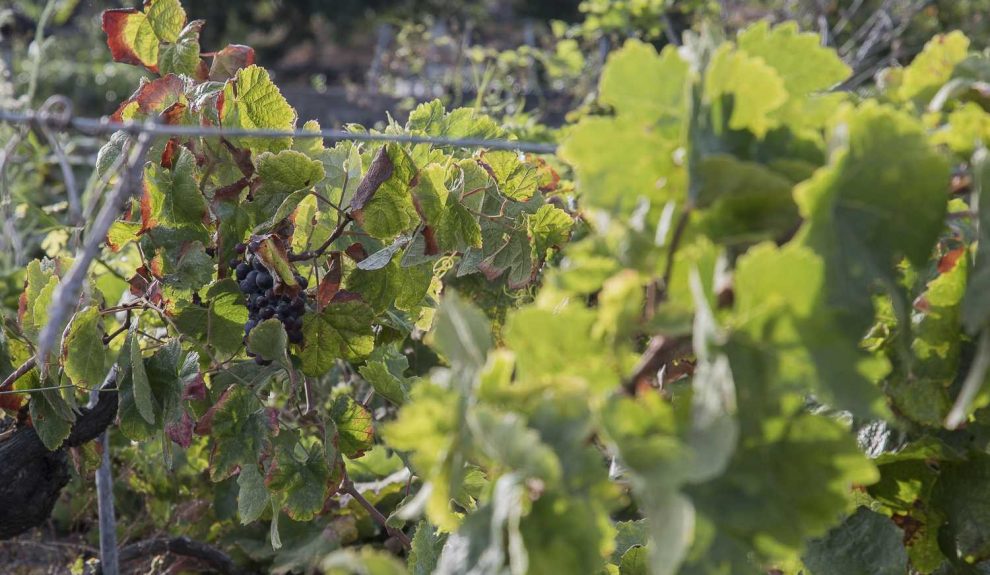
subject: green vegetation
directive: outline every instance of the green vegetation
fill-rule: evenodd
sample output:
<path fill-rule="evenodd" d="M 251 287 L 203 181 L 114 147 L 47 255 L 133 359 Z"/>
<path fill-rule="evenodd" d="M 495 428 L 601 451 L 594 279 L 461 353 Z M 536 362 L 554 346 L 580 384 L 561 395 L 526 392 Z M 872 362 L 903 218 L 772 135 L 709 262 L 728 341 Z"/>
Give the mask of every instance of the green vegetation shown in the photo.
<path fill-rule="evenodd" d="M 753 23 L 726 37 L 701 25 L 675 47 L 642 21 L 670 16 L 667 3 L 584 3 L 586 21 L 558 34 L 585 63 L 577 26 L 629 38 L 608 55 L 585 103 L 560 130 L 532 123 L 527 133 L 510 107 L 452 108 L 439 99 L 416 105 L 405 121 L 346 128 L 361 138 L 325 145 L 323 138 L 251 135 L 146 137 L 120 130 L 101 145 L 77 212 L 52 161 L 54 138 L 15 126 L 0 126 L 11 152 L 25 159 L 9 166 L 2 200 L 11 250 L 0 370 L 16 393 L 0 395 L 0 407 L 52 450 L 60 450 L 82 417 L 89 390 L 108 380 L 117 387 L 118 413 L 109 431 L 119 537 L 131 541 L 179 535 L 211 544 L 245 570 L 306 573 L 873 574 L 979 573 L 990 567 L 990 393 L 990 159 L 990 57 L 960 31 L 933 36 L 907 66 L 890 66 L 860 92 L 841 90 L 859 70 L 796 23 Z M 148 75 L 112 115 L 114 120 L 235 130 L 320 130 L 317 122 L 302 122 L 252 48 L 235 44 L 206 55 L 199 42 L 204 23 L 190 20 L 178 0 L 153 0 L 139 10 L 107 10 L 101 24 L 117 68 L 129 63 Z M 73 449 L 74 474 L 52 518 L 62 534 L 96 510 L 87 497 L 100 454 L 89 442 Z M 560 145 L 557 153 L 543 156 L 433 142 L 375 141 L 367 136 L 512 139 L 528 133 Z M 136 166 L 133 198 L 103 208 L 116 217 L 106 235 L 92 236 L 100 200 L 129 185 L 129 165 Z M 79 248 L 94 237 L 104 245 L 91 268 Z M 72 309 L 65 325 L 50 325 L 60 302 Z M 715 8 L 697 1 L 684 10 L 699 17 Z M 79 537 L 95 545 L 99 532 L 91 527 Z"/>

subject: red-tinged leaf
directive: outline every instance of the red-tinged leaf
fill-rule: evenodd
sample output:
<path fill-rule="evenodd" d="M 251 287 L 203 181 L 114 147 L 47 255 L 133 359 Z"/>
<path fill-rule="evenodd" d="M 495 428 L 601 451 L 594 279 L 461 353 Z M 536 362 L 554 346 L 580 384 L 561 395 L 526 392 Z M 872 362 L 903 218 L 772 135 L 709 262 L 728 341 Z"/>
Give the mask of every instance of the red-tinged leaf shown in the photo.
<path fill-rule="evenodd" d="M 191 445 L 194 425 L 193 420 L 187 411 L 183 411 L 182 417 L 179 421 L 170 423 L 165 426 L 165 431 L 168 437 L 174 442 L 183 448 L 187 448 Z"/>
<path fill-rule="evenodd" d="M 173 137 L 168 140 L 163 150 L 160 163 L 162 167 L 169 169 L 173 169 L 175 160 L 176 152 L 179 145 L 177 139 Z"/>
<path fill-rule="evenodd" d="M 392 161 L 387 152 L 387 146 L 382 146 L 378 151 L 350 202 L 351 211 L 356 213 L 355 217 L 359 218 L 360 212 L 371 199 L 380 186 L 392 175 L 394 167 Z"/>
<path fill-rule="evenodd" d="M 146 67 L 151 71 L 157 73 L 157 56 L 158 48 L 156 44 L 152 52 L 150 47 L 141 48 L 147 41 L 149 33 L 154 36 L 145 14 L 135 9 L 112 9 L 104 11 L 102 17 L 102 29 L 107 36 L 107 43 L 114 61 L 124 63 Z"/>
<path fill-rule="evenodd" d="M 253 48 L 244 45 L 232 44 L 214 54 L 213 62 L 208 72 L 208 77 L 210 80 L 222 82 L 234 77 L 238 70 L 254 64 L 255 58 L 255 54 Z"/>
<path fill-rule="evenodd" d="M 360 301 L 364 301 L 359 293 L 346 290 L 339 290 L 334 296 L 331 301 L 333 304 Z"/>
<path fill-rule="evenodd" d="M 172 74 L 143 83 L 128 99 L 124 101 L 112 115 L 111 120 L 115 122 L 120 122 L 128 120 L 142 119 L 152 115 L 162 114 L 178 103 L 184 92 L 185 84 L 181 77 Z"/>
<path fill-rule="evenodd" d="M 23 405 L 26 398 L 24 394 L 2 394 L 0 397 L 0 410 L 5 410 L 15 412 L 19 410 Z"/>
<path fill-rule="evenodd" d="M 336 425 L 338 436 L 338 445 L 341 453 L 352 459 L 360 457 L 374 444 L 374 431 L 372 414 L 369 410 L 348 396 L 340 396 L 333 404 L 330 415 Z"/>
<path fill-rule="evenodd" d="M 560 175 L 548 164 L 544 158 L 538 157 L 531 154 L 526 154 L 526 162 L 537 167 L 537 171 L 538 189 L 544 193 L 549 193 L 555 191 L 559 185 Z"/>
<path fill-rule="evenodd" d="M 205 381 L 201 374 L 200 374 L 192 380 L 185 384 L 182 397 L 185 400 L 202 400 L 206 399 L 206 388 Z"/>
<path fill-rule="evenodd" d="M 148 278 L 142 275 L 143 266 L 137 270 L 137 272 L 128 281 L 130 293 L 137 297 L 142 297 L 147 291 L 151 283 Z"/>
<path fill-rule="evenodd" d="M 164 109 L 159 116 L 161 123 L 172 125 L 184 124 L 185 115 L 188 108 L 187 104 L 183 102 L 176 102 Z"/>
<path fill-rule="evenodd" d="M 356 262 L 359 262 L 367 258 L 368 256 L 367 252 L 362 244 L 358 243 L 353 243 L 345 249 L 345 253 L 353 260 Z"/>
<path fill-rule="evenodd" d="M 249 181 L 248 177 L 242 177 L 242 178 L 230 184 L 217 188 L 214 192 L 214 199 L 218 201 L 225 201 L 234 200 L 238 198 L 243 189 L 249 185 Z"/>
<path fill-rule="evenodd" d="M 146 178 L 142 183 L 143 191 L 140 204 L 141 208 L 141 229 L 142 233 L 152 229 L 157 226 L 157 222 L 154 217 L 153 212 L 153 201 Z"/>
<path fill-rule="evenodd" d="M 938 272 L 944 274 L 950 272 L 955 266 L 958 261 L 966 251 L 966 248 L 960 247 L 949 252 L 940 258 L 938 265 Z"/>
<path fill-rule="evenodd" d="M 321 307 L 328 305 L 334 299 L 340 288 L 342 281 L 342 260 L 341 253 L 336 251 L 330 253 L 329 262 L 329 268 L 321 279 L 317 292 L 318 301 Z"/>

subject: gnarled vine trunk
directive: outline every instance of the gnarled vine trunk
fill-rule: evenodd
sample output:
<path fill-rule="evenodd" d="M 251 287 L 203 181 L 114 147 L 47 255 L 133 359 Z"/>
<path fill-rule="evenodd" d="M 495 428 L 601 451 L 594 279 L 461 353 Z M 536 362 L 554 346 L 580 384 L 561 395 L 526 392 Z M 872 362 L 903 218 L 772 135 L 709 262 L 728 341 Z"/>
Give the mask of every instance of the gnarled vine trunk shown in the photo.
<path fill-rule="evenodd" d="M 94 439 L 108 427 L 117 415 L 118 399 L 116 389 L 105 389 L 100 392 L 98 402 L 92 409 L 82 408 L 69 436 L 58 450 L 51 451 L 46 448 L 33 427 L 25 427 L 17 430 L 7 440 L 0 442 L 0 539 L 12 538 L 44 522 L 49 516 L 61 490 L 69 481 L 68 457 L 65 452 L 66 448 L 75 447 Z"/>

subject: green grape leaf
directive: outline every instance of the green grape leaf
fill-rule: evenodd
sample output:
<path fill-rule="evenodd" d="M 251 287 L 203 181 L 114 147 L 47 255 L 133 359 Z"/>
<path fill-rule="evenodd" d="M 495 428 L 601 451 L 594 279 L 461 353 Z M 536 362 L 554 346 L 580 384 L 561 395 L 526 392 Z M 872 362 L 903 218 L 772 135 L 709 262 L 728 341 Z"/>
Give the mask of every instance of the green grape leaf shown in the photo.
<path fill-rule="evenodd" d="M 445 184 L 446 176 L 446 170 L 444 166 L 434 163 L 420 170 L 416 178 L 416 184 L 412 187 L 411 191 L 416 208 L 423 219 L 428 225 L 435 226 L 442 220 L 450 193 Z"/>
<path fill-rule="evenodd" d="M 973 453 L 967 461 L 942 463 L 940 476 L 934 488 L 933 497 L 936 504 L 945 514 L 945 524 L 941 527 L 939 537 L 940 542 L 947 538 L 948 544 L 939 545 L 953 558 L 971 563 L 977 563 L 990 557 L 990 504 L 984 488 L 990 478 L 990 459 L 987 455 Z"/>
<path fill-rule="evenodd" d="M 533 260 L 542 261 L 550 248 L 563 246 L 569 238 L 573 224 L 573 220 L 567 212 L 549 204 L 544 204 L 535 213 L 526 217 L 527 232 L 532 241 L 533 251 Z"/>
<path fill-rule="evenodd" d="M 843 325 L 851 332 L 864 333 L 872 317 L 871 287 L 878 281 L 889 290 L 896 284 L 898 272 L 896 267 L 903 258 L 916 267 L 924 266 L 942 228 L 947 205 L 946 182 L 950 179 L 946 161 L 931 148 L 918 122 L 901 112 L 869 102 L 854 110 L 849 110 L 846 117 L 847 147 L 833 156 L 833 161 L 795 189 L 794 194 L 802 215 L 807 221 L 800 240 L 819 254 L 825 262 L 827 303 L 843 311 Z M 900 317 L 902 324 L 907 325 L 907 317 Z M 878 166 L 892 166 L 888 169 L 877 169 Z"/>
<path fill-rule="evenodd" d="M 529 200 L 537 191 L 539 183 L 539 176 L 537 168 L 533 165 L 522 160 L 517 152 L 507 151 L 487 151 L 482 154 L 480 161 L 494 179 L 500 192 L 506 197 L 516 201 L 523 202 Z"/>
<path fill-rule="evenodd" d="M 191 303 L 181 308 L 174 320 L 177 327 L 185 334 L 195 337 L 204 344 L 210 345 L 223 355 L 231 355 L 240 350 L 243 344 L 244 326 L 248 319 L 248 313 L 236 281 L 228 278 L 216 282 L 207 288 L 203 301 L 207 302 L 207 308 Z"/>
<path fill-rule="evenodd" d="M 103 331 L 101 325 L 99 309 L 95 306 L 90 306 L 74 315 L 63 343 L 63 365 L 66 373 L 75 385 L 87 388 L 98 388 L 103 382 L 107 374 L 108 354 L 103 342 Z"/>
<path fill-rule="evenodd" d="M 908 572 L 908 556 L 903 542 L 904 534 L 890 519 L 861 506 L 840 525 L 831 530 L 826 536 L 810 542 L 803 558 L 805 565 L 816 575 L 900 575 Z"/>
<path fill-rule="evenodd" d="M 792 98 L 796 96 L 806 96 L 812 93 L 826 90 L 847 78 L 851 72 L 850 68 L 839 58 L 835 51 L 822 46 L 820 39 L 816 34 L 800 32 L 796 22 L 786 22 L 773 27 L 766 21 L 760 21 L 738 34 L 738 46 L 749 55 L 761 58 L 778 72 Z"/>
<path fill-rule="evenodd" d="M 642 546 L 637 545 L 632 547 L 625 552 L 622 557 L 619 566 L 619 571 L 620 575 L 647 575 L 650 571 L 648 565 L 648 549 Z"/>
<path fill-rule="evenodd" d="M 394 347 L 396 346 L 378 346 L 372 353 L 365 365 L 359 368 L 359 372 L 364 379 L 369 382 L 377 393 L 392 403 L 400 406 L 409 399 L 409 390 L 412 382 L 405 378 L 403 374 L 409 366 L 408 358 Z"/>
<path fill-rule="evenodd" d="M 852 486 L 871 484 L 878 479 L 876 468 L 859 450 L 855 441 L 838 422 L 822 416 L 797 414 L 769 425 L 769 420 L 754 426 L 744 420 L 742 427 L 744 431 L 732 461 L 723 475 L 707 483 L 686 488 L 700 512 L 717 520 L 718 528 L 751 548 L 762 557 L 777 559 L 793 558 L 801 551 L 806 538 L 821 535 L 834 524 L 836 511 L 849 508 Z M 758 375 L 736 369 L 733 374 L 738 386 L 743 389 L 751 385 L 750 378 Z M 751 420 L 761 414 L 747 412 L 747 399 L 738 409 Z M 733 365 L 739 365 L 738 356 L 734 356 Z M 753 399 L 765 403 L 768 398 Z"/>
<path fill-rule="evenodd" d="M 48 395 L 36 394 L 29 403 L 29 411 L 34 428 L 45 447 L 53 451 L 61 447 L 63 441 L 68 438 L 71 432 L 73 420 L 65 418 L 61 408 L 52 405 Z M 55 401 L 61 401 L 61 396 L 55 396 Z"/>
<path fill-rule="evenodd" d="M 210 477 L 215 483 L 234 475 L 238 469 L 248 465 L 256 465 L 261 457 L 269 448 L 272 425 L 263 406 L 251 390 L 238 385 L 227 388 L 200 423 L 204 427 L 208 428 L 213 442 L 209 457 Z"/>
<path fill-rule="evenodd" d="M 433 267 L 427 264 L 410 267 L 402 267 L 398 261 L 394 260 L 379 269 L 369 270 L 358 268 L 353 270 L 347 277 L 345 283 L 346 289 L 357 293 L 377 312 L 383 312 L 391 306 L 401 309 L 410 309 L 420 304 L 428 292 L 433 276 Z"/>
<path fill-rule="evenodd" d="M 886 392 L 899 414 L 915 422 L 938 427 L 944 422 L 950 408 L 949 389 L 958 375 L 963 345 L 962 330 L 962 300 L 965 292 L 969 265 L 967 258 L 960 247 L 959 257 L 951 269 L 945 270 L 927 285 L 927 289 L 915 302 L 915 307 L 919 312 L 914 319 L 912 349 L 914 358 L 910 375 L 895 372 L 886 382 Z"/>
<path fill-rule="evenodd" d="M 687 88 L 690 67 L 673 46 L 667 46 L 659 56 L 652 45 L 631 38 L 621 48 L 611 53 L 602 72 L 599 88 L 599 98 L 602 104 L 613 107 L 618 115 L 625 118 L 634 117 L 646 123 L 653 122 L 660 124 L 662 131 L 675 138 L 682 126 L 688 99 Z"/>
<path fill-rule="evenodd" d="M 155 407 L 153 402 L 151 386 L 147 373 L 141 349 L 135 335 L 131 333 L 129 346 L 130 354 L 130 374 L 133 387 L 134 402 L 138 412 L 148 424 L 154 425 L 156 421 Z"/>
<path fill-rule="evenodd" d="M 616 535 L 615 546 L 612 553 L 611 558 L 614 563 L 619 563 L 623 555 L 630 549 L 635 546 L 645 546 L 648 535 L 647 527 L 645 518 L 637 520 L 623 521 L 615 523 Z"/>
<path fill-rule="evenodd" d="M 591 206 L 622 213 L 630 213 L 639 202 L 646 200 L 658 206 L 668 201 L 682 199 L 686 192 L 684 167 L 674 159 L 680 141 L 668 138 L 636 117 L 628 118 L 621 115 L 615 118 L 587 116 L 573 127 L 562 144 L 559 153 L 562 159 L 574 168 L 578 189 L 583 190 L 582 195 Z M 606 148 L 601 145 L 604 140 L 611 143 Z"/>
<path fill-rule="evenodd" d="M 149 163 L 146 170 L 144 194 L 141 201 L 142 230 L 149 230 L 157 226 L 180 229 L 202 229 L 207 210 L 206 201 L 198 188 L 195 171 L 195 159 L 191 152 L 182 147 L 171 169 L 164 168 L 156 163 Z"/>
<path fill-rule="evenodd" d="M 478 268 L 490 281 L 494 281 L 507 272 L 506 283 L 510 289 L 519 289 L 528 285 L 535 280 L 538 270 L 537 263 L 533 259 L 533 247 L 527 234 L 521 230 L 513 230 L 504 244 L 493 253 L 478 264 Z"/>
<path fill-rule="evenodd" d="M 702 159 L 698 166 L 698 196 L 696 200 L 699 207 L 705 208 L 702 224 L 712 241 L 723 242 L 741 241 L 750 242 L 759 239 L 773 239 L 784 235 L 795 228 L 800 222 L 797 207 L 792 197 L 792 183 L 786 178 L 757 163 L 740 161 L 726 154 L 714 154 Z"/>
<path fill-rule="evenodd" d="M 311 189 L 325 178 L 325 172 L 321 162 L 311 159 L 304 154 L 294 150 L 283 150 L 276 154 L 268 152 L 260 154 L 257 160 L 257 172 L 261 185 L 254 194 L 253 206 L 260 215 L 259 221 L 270 220 L 268 224 L 274 224 L 287 217 L 296 206 L 291 204 L 284 209 L 280 207 L 291 197 L 297 197 L 296 204 L 306 195 L 294 196 L 295 192 Z"/>
<path fill-rule="evenodd" d="M 311 521 L 323 508 L 326 498 L 330 493 L 328 486 L 330 471 L 321 449 L 305 450 L 290 435 L 291 441 L 281 441 L 281 435 L 273 459 L 265 478 L 265 484 L 272 493 L 273 498 L 279 502 L 283 510 L 292 519 L 298 521 Z M 293 453 L 301 450 L 305 455 Z"/>
<path fill-rule="evenodd" d="M 584 382 L 590 390 L 601 391 L 613 389 L 618 383 L 617 371 L 611 365 L 602 341 L 592 336 L 597 315 L 591 310 L 570 306 L 558 312 L 531 307 L 514 311 L 509 317 L 504 334 L 505 344 L 516 353 L 519 377 L 538 380 L 569 376 Z"/>
<path fill-rule="evenodd" d="M 337 359 L 353 361 L 362 359 L 372 352 L 374 345 L 374 338 L 372 333 L 373 311 L 366 303 L 355 301 L 328 304 L 320 313 L 311 313 L 304 316 L 303 332 L 305 344 L 299 354 L 302 363 L 301 368 L 306 375 L 315 377 L 323 375 L 332 367 Z"/>
<path fill-rule="evenodd" d="M 390 143 L 384 147 L 385 153 L 379 152 L 378 156 L 384 159 L 372 164 L 351 201 L 352 215 L 367 233 L 378 239 L 389 240 L 409 229 L 418 218 L 410 193 L 410 189 L 417 175 L 416 167 L 411 157 L 400 145 Z M 382 167 L 380 173 L 375 171 L 376 165 L 385 166 L 386 161 L 388 168 Z"/>
<path fill-rule="evenodd" d="M 979 240 L 976 249 L 975 264 L 971 273 L 962 304 L 962 321 L 967 333 L 974 336 L 990 322 L 990 297 L 985 297 L 990 291 L 990 155 L 984 147 L 973 155 L 973 184 L 978 203 Z"/>
<path fill-rule="evenodd" d="M 246 464 L 242 467 L 237 478 L 237 483 L 239 488 L 237 500 L 239 516 L 242 524 L 246 525 L 257 520 L 270 505 L 270 496 L 265 484 L 265 479 L 259 471 L 257 465 Z"/>
<path fill-rule="evenodd" d="M 895 95 L 902 100 L 918 100 L 925 105 L 945 83 L 951 78 L 956 65 L 967 58 L 970 40 L 961 31 L 953 31 L 948 34 L 938 35 L 927 42 L 922 50 L 904 70 L 902 80 Z"/>
<path fill-rule="evenodd" d="M 541 441 L 537 432 L 527 427 L 522 419 L 516 413 L 501 414 L 489 409 L 479 409 L 474 414 L 473 427 L 481 448 L 486 454 L 499 464 L 520 474 L 524 477 L 539 479 L 550 485 L 559 481 L 561 474 L 561 464 L 553 450 Z"/>
<path fill-rule="evenodd" d="M 322 571 L 328 575 L 349 575 L 353 574 L 372 575 L 407 575 L 403 565 L 395 556 L 388 552 L 376 550 L 370 547 L 365 547 L 358 550 L 352 548 L 339 550 L 329 554 L 321 561 Z"/>
<path fill-rule="evenodd" d="M 168 287 L 178 290 L 198 290 L 210 282 L 215 272 L 214 261 L 207 253 L 202 241 L 193 241 L 182 247 L 175 262 L 170 262 L 166 269 L 165 282 Z"/>
<path fill-rule="evenodd" d="M 163 75 L 173 73 L 193 77 L 200 75 L 205 71 L 205 66 L 200 58 L 200 52 L 199 37 L 201 29 L 205 22 L 201 20 L 196 20 L 185 26 L 174 43 L 164 43 L 160 45 L 157 62 L 159 73 Z"/>
<path fill-rule="evenodd" d="M 118 220 L 114 222 L 108 230 L 107 239 L 107 244 L 113 252 L 118 252 L 129 243 L 139 241 L 141 234 L 141 224 L 137 222 L 127 222 Z"/>
<path fill-rule="evenodd" d="M 261 322 L 254 327 L 250 333 L 247 346 L 249 351 L 256 354 L 266 360 L 270 360 L 285 365 L 287 361 L 287 351 L 288 341 L 286 332 L 281 322 L 276 317 Z"/>
<path fill-rule="evenodd" d="M 32 339 L 36 338 L 47 319 L 47 310 L 51 300 L 51 296 L 58 283 L 58 279 L 54 274 L 50 262 L 43 263 L 37 260 L 33 260 L 27 265 L 25 287 L 19 300 L 18 318 L 23 332 Z"/>
<path fill-rule="evenodd" d="M 95 167 L 97 175 L 102 178 L 112 169 L 120 158 L 129 137 L 127 133 L 123 131 L 119 131 L 113 133 L 108 140 L 100 149 L 98 153 Z"/>
<path fill-rule="evenodd" d="M 330 417 L 336 425 L 338 436 L 338 441 L 337 445 L 343 455 L 352 459 L 360 457 L 374 444 L 374 431 L 371 411 L 345 395 L 336 399 L 330 411 Z"/>
<path fill-rule="evenodd" d="M 764 244 L 753 249 L 739 260 L 734 281 L 734 290 L 741 329 L 750 333 L 753 338 L 767 341 L 770 345 L 764 347 L 765 359 L 773 368 L 774 384 L 780 388 L 806 392 L 809 385 L 825 401 L 865 416 L 883 414 L 885 410 L 879 388 L 875 383 L 889 370 L 884 358 L 871 357 L 860 349 L 859 343 L 862 333 L 850 333 L 834 310 L 823 307 L 822 296 L 828 281 L 827 265 L 819 256 L 803 246 L 791 244 L 779 249 L 769 244 Z"/>
<path fill-rule="evenodd" d="M 492 346 L 491 326 L 484 313 L 473 304 L 464 300 L 454 291 L 447 292 L 441 301 L 432 334 L 433 340 L 432 344 L 445 356 L 452 365 L 477 370 L 485 364 L 488 353 Z"/>
<path fill-rule="evenodd" d="M 411 575 L 431 575 L 435 572 L 442 548 L 447 539 L 447 534 L 442 533 L 427 521 L 422 521 L 416 526 L 416 531 L 412 539 L 412 544 L 407 561 L 408 568 Z"/>
<path fill-rule="evenodd" d="M 233 79 L 227 81 L 222 92 L 222 99 L 218 105 L 220 122 L 223 127 L 234 129 L 263 129 L 288 131 L 293 129 L 296 119 L 296 113 L 281 94 L 266 70 L 255 65 L 238 70 Z M 292 137 L 268 138 L 249 136 L 236 136 L 229 139 L 237 146 L 261 152 L 265 151 L 276 152 L 289 148 L 292 143 Z"/>
<path fill-rule="evenodd" d="M 761 139 L 766 135 L 767 131 L 776 126 L 777 122 L 773 117 L 774 113 L 786 103 L 788 96 L 784 81 L 774 68 L 767 64 L 762 58 L 750 56 L 745 52 L 733 49 L 728 45 L 724 45 L 715 52 L 706 71 L 706 95 L 712 105 L 721 104 L 723 96 L 731 96 L 731 113 L 728 123 L 729 127 L 736 130 L 748 130 Z"/>

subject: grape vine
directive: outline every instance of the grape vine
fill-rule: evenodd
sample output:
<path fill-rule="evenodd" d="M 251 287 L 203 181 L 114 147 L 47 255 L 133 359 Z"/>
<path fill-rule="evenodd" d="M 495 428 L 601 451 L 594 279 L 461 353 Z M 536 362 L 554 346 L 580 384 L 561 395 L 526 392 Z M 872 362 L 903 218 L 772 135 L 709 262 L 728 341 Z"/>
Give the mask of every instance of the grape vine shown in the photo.
<path fill-rule="evenodd" d="M 150 0 L 142 9 L 109 10 L 102 19 L 111 55 L 150 74 L 111 117 L 135 127 L 115 133 L 101 149 L 87 199 L 115 183 L 114 221 L 105 235 L 89 223 L 75 240 L 101 242 L 96 266 L 70 255 L 67 239 L 26 267 L 17 315 L 3 327 L 4 408 L 54 453 L 77 444 L 81 397 L 106 382 L 117 387 L 114 460 L 127 463 L 123 517 L 147 506 L 150 521 L 214 543 L 244 567 L 281 572 L 440 573 L 798 574 L 980 572 L 990 563 L 990 507 L 984 503 L 990 469 L 988 238 L 990 219 L 988 60 L 958 32 L 933 38 L 909 67 L 886 70 L 871 95 L 837 91 L 852 71 L 834 52 L 792 24 L 755 24 L 730 41 L 699 33 L 675 50 L 632 40 L 611 54 L 599 81 L 597 106 L 574 113 L 555 156 L 452 145 L 459 139 L 516 141 L 511 128 L 471 108 L 447 110 L 439 100 L 420 104 L 403 124 L 390 118 L 379 130 L 347 126 L 361 141 L 292 137 L 292 130 L 320 131 L 312 120 L 303 124 L 248 46 L 200 51 L 201 22 L 188 22 L 178 0 Z M 220 132 L 135 137 L 142 124 L 196 127 Z M 58 306 L 72 308 L 67 326 L 51 321 Z M 54 330 L 63 335 L 51 350 L 40 342 Z M 203 503 L 195 512 L 173 508 L 187 499 Z"/>

